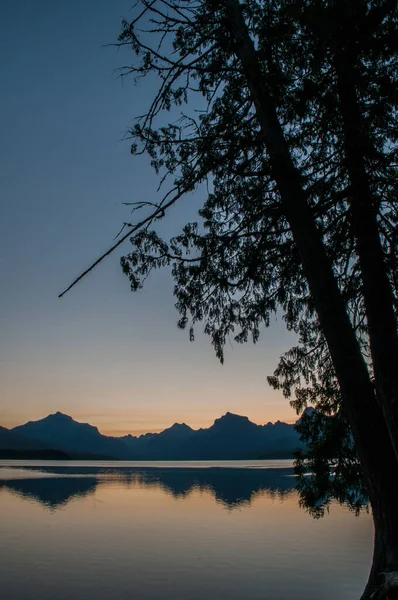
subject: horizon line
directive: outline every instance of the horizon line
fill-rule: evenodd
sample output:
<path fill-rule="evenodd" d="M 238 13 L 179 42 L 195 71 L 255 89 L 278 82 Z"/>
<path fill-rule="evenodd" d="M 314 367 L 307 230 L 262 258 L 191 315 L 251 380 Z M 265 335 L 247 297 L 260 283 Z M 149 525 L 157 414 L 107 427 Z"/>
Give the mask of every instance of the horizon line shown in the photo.
<path fill-rule="evenodd" d="M 291 422 L 278 420 L 274 421 L 268 421 L 265 423 L 256 423 L 250 420 L 246 415 L 242 415 L 228 411 L 215 419 L 210 427 L 200 427 L 196 429 L 184 422 L 175 422 L 171 425 L 162 429 L 149 431 L 134 435 L 126 430 L 114 430 L 114 433 L 125 431 L 124 435 L 112 435 L 112 433 L 102 433 L 98 427 L 88 422 L 79 421 L 75 418 L 61 411 L 55 411 L 54 413 L 50 413 L 39 419 L 33 420 L 29 420 L 21 424 L 7 429 L 11 431 L 16 428 L 26 425 L 26 424 L 41 421 L 51 416 L 60 415 L 65 416 L 82 425 L 89 425 L 96 428 L 100 434 L 107 437 L 122 438 L 130 435 L 137 438 L 147 435 L 155 435 L 167 430 L 176 425 L 185 425 L 194 431 L 198 431 L 203 429 L 207 429 L 213 426 L 216 421 L 228 415 L 231 415 L 243 418 L 258 426 L 263 426 L 271 424 L 282 423 L 289 425 L 294 425 L 300 417 L 298 416 L 296 420 Z"/>

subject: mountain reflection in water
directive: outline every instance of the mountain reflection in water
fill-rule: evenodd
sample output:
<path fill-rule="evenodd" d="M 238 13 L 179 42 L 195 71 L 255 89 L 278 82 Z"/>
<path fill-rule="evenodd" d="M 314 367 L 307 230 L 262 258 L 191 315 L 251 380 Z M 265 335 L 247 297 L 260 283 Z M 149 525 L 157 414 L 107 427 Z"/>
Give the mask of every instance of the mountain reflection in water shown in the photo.
<path fill-rule="evenodd" d="M 53 510 L 63 507 L 74 499 L 94 494 L 99 486 L 116 484 L 128 487 L 157 488 L 176 498 L 186 497 L 195 490 L 210 492 L 214 497 L 215 501 L 230 509 L 250 504 L 256 496 L 263 494 L 281 499 L 294 492 L 295 484 L 292 469 L 202 468 L 148 468 L 144 467 L 111 469 L 104 467 L 93 468 L 89 467 L 29 467 L 29 478 L 24 478 L 25 469 L 21 469 L 20 475 L 8 480 L 0 480 L 0 490 L 4 488 L 26 499 L 32 499 Z M 38 474 L 32 478 L 32 471 Z"/>
<path fill-rule="evenodd" d="M 333 600 L 358 600 L 366 581 L 371 562 L 373 529 L 370 515 L 364 514 L 357 519 L 343 507 L 334 504 L 324 519 L 314 520 L 299 507 L 290 465 L 263 463 L 259 465 L 235 463 L 226 465 L 182 463 L 165 465 L 86 463 L 37 464 L 6 463 L 0 462 L 0 600 L 128 600 L 135 598 L 142 600 L 214 599 L 219 600 Z"/>

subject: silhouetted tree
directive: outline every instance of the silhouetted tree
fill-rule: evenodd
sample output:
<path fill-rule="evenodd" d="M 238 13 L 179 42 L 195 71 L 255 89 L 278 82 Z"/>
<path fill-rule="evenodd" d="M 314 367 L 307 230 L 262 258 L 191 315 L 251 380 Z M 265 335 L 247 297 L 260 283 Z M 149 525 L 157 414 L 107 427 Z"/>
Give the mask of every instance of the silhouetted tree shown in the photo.
<path fill-rule="evenodd" d="M 293 404 L 300 413 L 310 402 L 319 410 L 303 420 L 300 427 L 310 449 L 298 461 L 299 472 L 309 465 L 316 471 L 316 478 L 300 485 L 305 502 L 321 509 L 332 494 L 358 508 L 365 490 L 371 503 L 375 525 L 375 549 L 372 570 L 363 598 L 386 597 L 398 565 L 398 432 L 397 241 L 397 24 L 396 3 L 389 0 L 267 0 L 223 0 L 138 0 L 134 20 L 124 22 L 119 44 L 130 46 L 137 56 L 136 64 L 123 70 L 125 75 L 159 77 L 160 85 L 150 108 L 131 130 L 132 154 L 148 154 L 155 170 L 174 182 L 159 203 L 135 202 L 133 208 L 150 210 L 109 252 L 130 236 L 133 249 L 121 261 L 133 291 L 139 289 L 151 269 L 172 265 L 180 327 L 189 327 L 192 340 L 196 322 L 202 322 L 221 361 L 225 339 L 232 334 L 238 342 L 258 339 L 261 325 L 268 325 L 273 312 L 282 310 L 287 327 L 298 334 L 299 344 L 284 355 L 269 382 L 287 395 L 295 394 Z M 170 206 L 205 182 L 208 188 L 198 223 L 188 223 L 180 234 L 167 242 L 159 237 L 154 227 Z M 173 122 L 164 126 L 161 113 L 171 111 Z M 185 105 L 192 109 L 175 117 L 176 107 Z M 379 580 L 385 571 L 385 586 Z"/>

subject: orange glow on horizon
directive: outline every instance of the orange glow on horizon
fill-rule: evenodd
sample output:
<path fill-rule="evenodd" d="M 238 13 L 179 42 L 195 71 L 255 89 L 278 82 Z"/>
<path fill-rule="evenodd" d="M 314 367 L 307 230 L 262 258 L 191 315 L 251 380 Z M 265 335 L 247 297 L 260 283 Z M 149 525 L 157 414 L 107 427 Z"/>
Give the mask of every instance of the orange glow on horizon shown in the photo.
<path fill-rule="evenodd" d="M 116 437 L 123 437 L 129 435 L 137 437 L 150 433 L 153 434 L 160 433 L 164 430 L 172 426 L 173 422 L 162 427 L 157 428 L 155 427 L 149 430 L 147 429 L 133 429 L 133 425 L 131 429 L 113 429 L 111 425 L 107 426 L 103 426 L 99 429 L 102 434 L 107 436 Z M 194 431 L 202 428 L 206 429 L 212 426 L 214 422 L 214 418 L 213 420 L 205 423 L 199 426 L 194 426 L 188 423 L 185 424 L 189 425 Z M 291 425 L 295 423 L 295 420 L 287 419 L 276 419 L 284 422 Z M 252 421 L 259 425 L 263 425 L 266 423 L 257 423 L 254 421 Z M 272 421 L 273 423 L 276 421 Z"/>
<path fill-rule="evenodd" d="M 101 434 L 114 437 L 122 437 L 130 434 L 136 437 L 150 433 L 159 433 L 166 429 L 171 427 L 174 423 L 185 423 L 193 429 L 197 430 L 202 428 L 206 429 L 212 426 L 215 420 L 221 417 L 227 410 L 218 415 L 210 416 L 200 419 L 196 413 L 191 420 L 185 415 L 186 418 L 175 418 L 174 411 L 169 417 L 166 412 L 162 414 L 160 418 L 154 418 L 151 421 L 151 414 L 144 415 L 143 413 L 139 413 L 136 417 L 130 413 L 123 419 L 123 414 L 103 415 L 97 414 L 79 413 L 75 411 L 68 411 L 61 410 L 80 423 L 88 423 L 97 428 Z M 8 420 L 5 415 L 0 413 L 0 425 L 9 429 L 23 424 L 29 421 L 35 421 L 40 420 L 58 411 L 54 410 L 43 414 L 41 410 L 22 417 L 18 420 L 14 418 Z M 259 425 L 265 424 L 269 422 L 273 423 L 279 420 L 289 424 L 294 424 L 298 417 L 292 418 L 291 413 L 287 419 L 281 414 L 275 417 L 273 416 L 265 420 L 259 416 L 259 418 L 245 413 L 244 409 L 240 411 L 228 411 L 243 416 L 247 416 L 249 420 Z M 141 427 L 137 427 L 141 423 Z"/>

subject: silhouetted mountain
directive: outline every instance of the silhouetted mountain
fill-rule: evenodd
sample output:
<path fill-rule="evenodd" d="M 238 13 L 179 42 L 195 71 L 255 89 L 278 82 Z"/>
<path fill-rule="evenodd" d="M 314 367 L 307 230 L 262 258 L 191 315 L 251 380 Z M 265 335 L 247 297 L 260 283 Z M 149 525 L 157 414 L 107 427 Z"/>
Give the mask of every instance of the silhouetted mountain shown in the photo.
<path fill-rule="evenodd" d="M 99 433 L 97 428 L 89 424 L 76 422 L 71 417 L 60 412 L 57 412 L 37 421 L 31 421 L 25 424 L 14 428 L 11 432 L 21 435 L 32 440 L 41 442 L 68 453 L 99 455 L 104 459 L 124 458 L 126 459 L 131 458 L 131 454 L 123 441 L 116 438 L 105 436 Z"/>
<path fill-rule="evenodd" d="M 211 428 L 200 430 L 184 444 L 184 455 L 192 459 L 254 459 L 266 454 L 270 458 L 277 458 L 282 455 L 287 457 L 292 456 L 294 451 L 300 446 L 299 437 L 293 426 L 279 422 L 262 426 L 252 422 L 246 417 L 229 413 L 216 420 Z"/>
<path fill-rule="evenodd" d="M 9 430 L 3 427 L 0 427 L 0 450 L 37 450 L 48 449 L 48 445 L 40 441 L 27 438 L 19 434 L 13 430 Z"/>
<path fill-rule="evenodd" d="M 182 448 L 187 441 L 198 433 L 185 424 L 174 423 L 172 426 L 157 434 L 153 434 L 144 436 L 140 436 L 137 440 L 135 448 L 147 459 L 160 460 L 172 460 L 177 458 L 182 459 L 186 458 Z"/>
<path fill-rule="evenodd" d="M 195 431 L 190 427 L 184 423 L 180 424 L 181 423 L 174 423 L 171 427 L 166 429 L 159 433 L 156 439 L 160 439 L 185 440 L 191 436 Z"/>
<path fill-rule="evenodd" d="M 160 433 L 143 435 L 138 437 L 129 435 L 121 438 L 115 438 L 102 435 L 95 426 L 76 422 L 69 416 L 58 412 L 43 419 L 14 428 L 11 433 L 68 453 L 93 454 L 98 458 L 114 458 L 124 460 L 217 460 L 271 458 L 290 458 L 300 445 L 299 436 L 293 425 L 280 422 L 258 425 L 252 422 L 246 417 L 227 412 L 224 416 L 215 420 L 213 425 L 206 429 L 194 430 L 184 423 L 180 424 L 176 423 Z"/>

